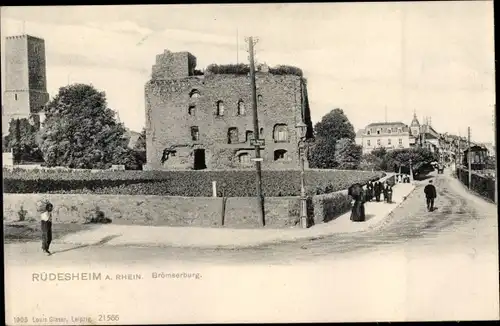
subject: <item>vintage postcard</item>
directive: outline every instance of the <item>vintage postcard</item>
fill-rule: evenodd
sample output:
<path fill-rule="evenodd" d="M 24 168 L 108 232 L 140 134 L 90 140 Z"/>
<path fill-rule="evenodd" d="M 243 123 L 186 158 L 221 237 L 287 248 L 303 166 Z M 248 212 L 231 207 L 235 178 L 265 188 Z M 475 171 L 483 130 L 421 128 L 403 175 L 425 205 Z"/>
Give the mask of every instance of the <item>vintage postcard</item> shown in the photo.
<path fill-rule="evenodd" d="M 1 7 L 3 214 L 6 325 L 90 325 L 222 323 L 499 320 L 499 310 L 495 71 L 493 1 L 432 2 L 223 4 Z"/>

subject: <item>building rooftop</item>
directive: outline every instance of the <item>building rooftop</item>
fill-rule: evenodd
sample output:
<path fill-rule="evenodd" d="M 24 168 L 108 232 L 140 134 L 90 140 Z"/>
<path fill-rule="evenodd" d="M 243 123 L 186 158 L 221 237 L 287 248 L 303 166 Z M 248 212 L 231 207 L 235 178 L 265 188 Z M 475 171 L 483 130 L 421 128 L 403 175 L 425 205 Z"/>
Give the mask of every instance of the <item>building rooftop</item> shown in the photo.
<path fill-rule="evenodd" d="M 371 123 L 366 127 L 379 126 L 405 126 L 407 125 L 401 122 L 374 122 L 376 123 Z"/>

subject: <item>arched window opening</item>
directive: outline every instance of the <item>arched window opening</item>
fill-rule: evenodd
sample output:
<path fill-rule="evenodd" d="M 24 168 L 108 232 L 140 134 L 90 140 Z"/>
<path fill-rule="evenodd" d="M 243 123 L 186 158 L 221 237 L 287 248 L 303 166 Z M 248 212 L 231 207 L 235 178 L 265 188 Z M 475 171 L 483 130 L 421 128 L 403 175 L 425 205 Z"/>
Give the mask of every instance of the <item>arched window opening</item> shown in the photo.
<path fill-rule="evenodd" d="M 193 141 L 198 141 L 199 139 L 199 128 L 197 126 L 193 126 L 192 128 L 191 126 L 191 137 Z"/>
<path fill-rule="evenodd" d="M 263 96 L 259 94 L 257 98 L 259 104 L 262 103 L 263 97 Z"/>
<path fill-rule="evenodd" d="M 224 114 L 224 105 L 223 101 L 217 101 L 216 106 L 216 115 L 219 116 L 223 116 Z"/>
<path fill-rule="evenodd" d="M 264 128 L 260 128 L 260 133 L 259 131 L 260 137 L 263 137 L 264 132 Z"/>
<path fill-rule="evenodd" d="M 239 100 L 238 103 L 237 111 L 237 115 L 245 115 L 245 105 L 243 100 Z"/>
<path fill-rule="evenodd" d="M 274 160 L 277 161 L 286 160 L 287 158 L 287 151 L 283 149 L 279 149 L 274 151 Z"/>
<path fill-rule="evenodd" d="M 194 90 L 191 90 L 189 94 L 190 98 L 196 98 L 200 97 L 200 92 L 196 89 L 192 89 Z"/>
<path fill-rule="evenodd" d="M 247 164 L 250 163 L 250 155 L 247 153 L 242 153 L 238 155 L 238 161 L 243 164 Z"/>
<path fill-rule="evenodd" d="M 188 114 L 192 116 L 195 116 L 196 114 L 196 106 L 194 105 L 190 105 L 188 109 Z"/>
<path fill-rule="evenodd" d="M 234 144 L 239 142 L 238 129 L 237 127 L 232 127 L 228 129 L 228 144 Z"/>
<path fill-rule="evenodd" d="M 254 134 L 253 131 L 248 130 L 247 132 L 246 130 L 246 141 L 248 142 L 252 139 L 254 138 Z"/>
<path fill-rule="evenodd" d="M 274 127 L 273 133 L 273 137 L 276 143 L 277 142 L 287 142 L 288 140 L 288 132 L 287 125 L 285 124 L 276 124 Z"/>

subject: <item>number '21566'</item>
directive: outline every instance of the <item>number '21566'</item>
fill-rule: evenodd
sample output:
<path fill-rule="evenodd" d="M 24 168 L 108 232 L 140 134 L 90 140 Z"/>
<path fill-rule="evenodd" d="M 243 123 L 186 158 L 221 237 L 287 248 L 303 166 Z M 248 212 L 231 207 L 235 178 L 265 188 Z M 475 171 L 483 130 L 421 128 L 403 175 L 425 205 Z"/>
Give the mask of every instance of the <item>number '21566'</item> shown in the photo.
<path fill-rule="evenodd" d="M 109 315 L 99 315 L 98 317 L 98 321 L 119 321 L 119 315 L 115 315 L 111 314 Z"/>

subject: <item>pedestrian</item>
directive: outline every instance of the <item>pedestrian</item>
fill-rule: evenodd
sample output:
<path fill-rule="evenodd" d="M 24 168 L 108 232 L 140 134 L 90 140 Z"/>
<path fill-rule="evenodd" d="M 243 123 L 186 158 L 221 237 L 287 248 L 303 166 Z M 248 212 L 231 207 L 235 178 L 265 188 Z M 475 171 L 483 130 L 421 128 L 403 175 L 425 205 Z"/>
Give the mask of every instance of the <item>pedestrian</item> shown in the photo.
<path fill-rule="evenodd" d="M 400 173 L 398 176 L 398 183 L 402 183 L 402 176 Z"/>
<path fill-rule="evenodd" d="M 40 202 L 38 207 L 41 214 L 41 220 L 42 242 L 42 251 L 48 255 L 51 255 L 49 249 L 52 238 L 52 217 L 53 205 L 49 201 L 43 200 L 45 201 Z"/>
<path fill-rule="evenodd" d="M 366 196 L 365 200 L 368 202 L 370 202 L 373 198 L 373 184 L 371 180 L 369 181 L 368 182 L 366 188 Z"/>
<path fill-rule="evenodd" d="M 382 186 L 383 201 L 386 202 L 387 202 L 388 195 L 387 190 L 388 186 L 388 182 L 386 181 L 385 181 Z"/>
<path fill-rule="evenodd" d="M 434 210 L 434 201 L 437 196 L 435 187 L 432 183 L 432 180 L 430 180 L 428 185 L 425 186 L 424 191 L 426 198 L 426 199 L 427 210 L 430 212 Z"/>
<path fill-rule="evenodd" d="M 386 187 L 385 191 L 386 195 L 386 202 L 388 203 L 392 203 L 393 187 L 391 183 L 386 182 Z"/>
<path fill-rule="evenodd" d="M 381 187 L 381 183 L 377 181 L 376 183 L 375 181 L 374 189 L 376 202 L 380 202 L 381 191 L 382 191 Z"/>
<path fill-rule="evenodd" d="M 387 200 L 387 181 L 383 181 L 385 182 L 381 185 L 382 191 L 382 201 L 386 202 Z"/>
<path fill-rule="evenodd" d="M 365 221 L 365 212 L 364 208 L 365 196 L 365 192 L 360 184 L 355 184 L 348 188 L 348 193 L 354 200 L 353 206 L 351 211 L 351 215 L 350 219 L 354 222 L 361 222 Z"/>

